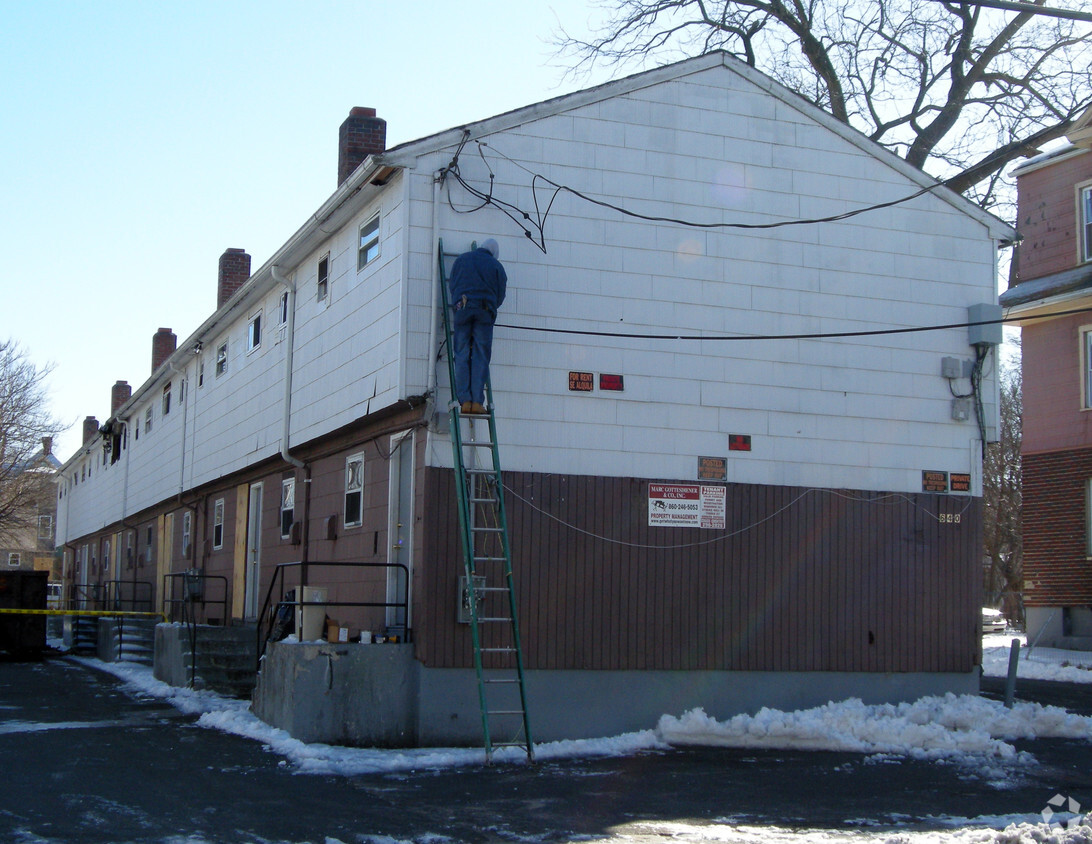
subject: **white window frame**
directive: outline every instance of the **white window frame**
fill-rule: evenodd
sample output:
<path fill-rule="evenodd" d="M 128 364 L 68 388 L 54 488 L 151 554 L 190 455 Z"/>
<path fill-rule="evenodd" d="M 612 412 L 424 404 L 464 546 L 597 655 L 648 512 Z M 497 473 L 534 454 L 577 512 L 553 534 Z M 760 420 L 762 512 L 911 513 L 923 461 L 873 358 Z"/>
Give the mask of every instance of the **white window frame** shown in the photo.
<path fill-rule="evenodd" d="M 224 530 L 225 499 L 221 498 L 214 501 L 213 534 L 213 550 L 221 550 L 223 546 Z"/>
<path fill-rule="evenodd" d="M 21 564 L 21 552 L 8 552 L 8 567 L 19 567 Z"/>
<path fill-rule="evenodd" d="M 1092 410 L 1092 325 L 1080 326 L 1079 332 L 1080 344 L 1081 404 L 1082 410 Z"/>
<path fill-rule="evenodd" d="M 346 457 L 344 504 L 344 527 L 361 527 L 363 523 L 364 463 L 364 453 L 360 452 Z M 353 464 L 359 464 L 359 471 L 354 473 L 352 468 Z M 355 502 L 351 500 L 351 496 L 356 496 Z"/>
<path fill-rule="evenodd" d="M 102 554 L 102 573 L 105 575 L 109 574 L 111 562 L 111 540 L 108 538 L 104 538 L 102 544 L 101 550 Z"/>
<path fill-rule="evenodd" d="M 145 412 L 145 436 L 151 433 L 153 429 L 154 410 L 152 405 L 150 403 Z"/>
<path fill-rule="evenodd" d="M 316 301 L 320 304 L 327 305 L 329 302 L 329 281 L 330 253 L 327 253 L 319 259 L 317 267 L 316 286 Z"/>
<path fill-rule="evenodd" d="M 218 378 L 227 373 L 228 369 L 228 342 L 225 341 L 218 346 L 216 351 L 215 376 Z"/>
<path fill-rule="evenodd" d="M 164 386 L 162 393 L 162 416 L 165 417 L 170 414 L 171 404 L 172 382 L 168 381 Z"/>
<path fill-rule="evenodd" d="M 1079 244 L 1079 259 L 1081 263 L 1092 261 L 1092 184 L 1078 185 L 1078 206 Z"/>
<path fill-rule="evenodd" d="M 182 528 L 182 541 L 181 550 L 183 559 L 189 559 L 192 539 L 192 512 L 188 510 L 183 511 Z"/>
<path fill-rule="evenodd" d="M 1087 559 L 1092 559 L 1092 477 L 1085 481 L 1085 513 L 1084 517 L 1085 535 L 1085 553 Z"/>
<path fill-rule="evenodd" d="M 286 326 L 288 321 L 288 292 L 286 291 L 281 294 L 278 305 L 278 328 L 283 330 Z"/>
<path fill-rule="evenodd" d="M 291 535 L 291 527 L 294 520 L 294 504 L 296 484 L 295 477 L 282 479 L 282 485 L 280 509 L 280 534 L 282 539 L 289 539 Z"/>
<path fill-rule="evenodd" d="M 260 309 L 248 317 L 247 334 L 247 346 L 246 353 L 249 354 L 257 350 L 261 347 L 262 335 L 262 310 Z"/>
<path fill-rule="evenodd" d="M 53 537 L 53 516 L 47 514 L 38 516 L 38 539 L 41 541 L 52 541 Z"/>
<path fill-rule="evenodd" d="M 377 214 L 359 227 L 358 250 L 358 272 L 362 270 L 369 264 L 373 263 L 380 255 L 380 216 Z"/>

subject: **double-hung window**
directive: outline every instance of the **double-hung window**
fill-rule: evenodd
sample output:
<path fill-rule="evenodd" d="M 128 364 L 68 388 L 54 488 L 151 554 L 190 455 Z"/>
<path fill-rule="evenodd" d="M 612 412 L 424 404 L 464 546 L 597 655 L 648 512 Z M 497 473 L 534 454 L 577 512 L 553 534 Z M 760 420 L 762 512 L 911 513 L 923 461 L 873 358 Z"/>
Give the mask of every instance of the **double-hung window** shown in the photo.
<path fill-rule="evenodd" d="M 369 263 L 375 260 L 379 255 L 380 240 L 379 235 L 379 217 L 377 216 L 361 226 L 359 232 L 358 263 L 358 271 L 362 269 Z"/>
<path fill-rule="evenodd" d="M 222 550 L 224 537 L 225 499 L 217 499 L 214 504 L 213 533 L 213 550 Z"/>
<path fill-rule="evenodd" d="M 1092 409 L 1092 326 L 1081 329 L 1081 350 L 1082 394 L 1082 406 L 1086 409 Z"/>
<path fill-rule="evenodd" d="M 1081 262 L 1092 261 L 1092 185 L 1081 187 L 1079 193 L 1080 218 L 1079 220 L 1081 236 Z"/>
<path fill-rule="evenodd" d="M 188 510 L 183 513 L 182 530 L 182 555 L 184 559 L 189 559 L 190 555 L 192 538 L 192 512 Z"/>
<path fill-rule="evenodd" d="M 284 478 L 282 482 L 281 507 L 281 538 L 286 539 L 290 538 L 292 525 L 294 521 L 295 478 Z"/>
<path fill-rule="evenodd" d="M 145 411 L 145 434 L 151 433 L 153 426 L 153 408 L 150 404 Z"/>
<path fill-rule="evenodd" d="M 345 500 L 345 512 L 344 523 L 346 527 L 361 525 L 363 512 L 363 469 L 364 459 L 363 454 L 356 454 L 347 458 L 346 465 Z"/>
<path fill-rule="evenodd" d="M 219 377 L 226 373 L 228 366 L 228 345 L 226 341 L 217 348 L 216 356 L 215 373 L 216 377 Z"/>
<path fill-rule="evenodd" d="M 247 353 L 251 352 L 260 347 L 262 335 L 262 312 L 259 311 L 250 317 L 248 324 L 247 337 Z"/>
<path fill-rule="evenodd" d="M 329 290 L 329 255 L 325 255 L 319 261 L 317 273 L 316 300 L 320 303 L 327 303 Z"/>
<path fill-rule="evenodd" d="M 165 385 L 162 392 L 162 416 L 166 417 L 170 413 L 171 407 L 171 382 L 168 381 Z"/>

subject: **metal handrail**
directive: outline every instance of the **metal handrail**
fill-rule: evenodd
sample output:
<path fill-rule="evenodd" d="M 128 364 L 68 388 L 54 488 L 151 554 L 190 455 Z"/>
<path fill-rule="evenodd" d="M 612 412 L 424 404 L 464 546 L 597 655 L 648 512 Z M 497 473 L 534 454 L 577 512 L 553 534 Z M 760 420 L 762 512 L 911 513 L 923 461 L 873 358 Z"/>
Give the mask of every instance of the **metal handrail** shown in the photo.
<path fill-rule="evenodd" d="M 200 572 L 187 571 L 168 573 L 163 576 L 163 610 L 171 621 L 177 620 L 176 612 L 180 607 L 182 621 L 188 621 L 190 613 L 196 616 L 194 604 L 201 604 L 203 611 L 208 604 L 219 605 L 222 610 L 221 616 L 227 623 L 228 617 L 228 577 L 221 575 L 211 575 Z M 206 581 L 221 581 L 223 585 L 222 592 L 223 597 L 218 599 L 207 599 Z M 200 583 L 200 597 L 190 596 L 186 591 L 190 583 Z M 182 597 L 175 597 L 175 585 L 180 579 L 182 584 Z"/>
<path fill-rule="evenodd" d="M 88 583 L 84 584 L 75 584 L 71 595 L 68 602 L 70 609 L 86 609 L 97 610 L 103 601 L 103 597 L 105 593 L 105 587 L 100 583 Z M 80 607 L 75 605 L 81 601 L 89 602 L 90 606 Z"/>
<path fill-rule="evenodd" d="M 406 643 L 412 641 L 412 631 L 408 624 L 409 584 L 409 571 L 407 565 L 400 563 L 373 563 L 359 562 L 309 561 L 305 564 L 298 561 L 276 565 L 266 596 L 258 616 L 256 670 L 259 670 L 276 617 L 277 611 L 284 606 L 319 606 L 368 607 L 401 608 L 404 625 L 404 634 Z M 343 567 L 400 569 L 405 579 L 405 599 L 397 602 L 360 602 L 338 601 L 306 602 L 297 600 L 291 601 L 284 601 L 285 583 L 284 570 L 292 568 L 305 566 L 309 567 Z M 279 582 L 280 587 L 279 598 L 276 604 L 272 604 L 272 596 Z M 298 588 L 303 588 L 304 584 L 299 584 Z"/>
<path fill-rule="evenodd" d="M 150 613 L 153 609 L 153 583 L 146 581 L 126 581 L 107 581 L 105 585 L 105 603 L 108 608 L 118 610 L 146 611 Z M 126 599 L 123 594 L 123 587 L 131 587 L 131 595 Z M 145 597 L 139 597 L 139 592 L 147 592 Z M 122 606 L 127 603 L 128 607 Z"/>

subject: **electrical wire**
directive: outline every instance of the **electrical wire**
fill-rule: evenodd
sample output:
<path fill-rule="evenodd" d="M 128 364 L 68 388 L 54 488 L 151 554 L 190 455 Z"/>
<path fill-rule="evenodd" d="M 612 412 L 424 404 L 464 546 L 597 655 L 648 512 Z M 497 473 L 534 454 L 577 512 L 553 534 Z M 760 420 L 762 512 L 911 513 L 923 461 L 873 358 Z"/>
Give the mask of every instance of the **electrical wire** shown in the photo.
<path fill-rule="evenodd" d="M 459 167 L 459 159 L 469 138 L 469 130 L 464 130 L 464 135 L 450 163 L 439 174 L 443 183 L 449 175 L 481 203 L 476 208 L 457 209 L 448 189 L 448 205 L 457 213 L 474 213 L 491 204 L 510 218 L 543 253 L 547 255 L 545 227 L 555 201 L 560 193 L 565 192 L 594 205 L 612 210 L 622 215 L 651 222 L 669 223 L 691 228 L 757 230 L 837 222 L 869 212 L 899 205 L 946 186 L 946 182 L 940 182 L 896 199 L 824 217 L 777 221 L 766 223 L 720 222 L 703 222 L 636 212 L 617 204 L 594 198 L 571 186 L 558 183 L 534 171 L 482 140 L 476 140 L 479 155 L 489 174 L 489 191 L 484 192 L 469 183 L 462 177 Z M 535 207 L 534 217 L 516 205 L 494 197 L 495 174 L 484 154 L 486 148 L 531 176 L 531 191 Z M 540 181 L 554 188 L 543 212 L 538 199 L 538 185 Z"/>
<path fill-rule="evenodd" d="M 893 506 L 898 499 L 908 502 L 940 524 L 941 516 L 922 506 L 907 495 L 900 493 L 886 493 L 877 498 L 865 498 L 844 493 L 837 490 L 813 488 L 806 489 L 792 500 L 768 516 L 729 532 L 698 542 L 660 545 L 632 542 L 597 534 L 568 522 L 538 506 L 517 492 L 507 484 L 503 484 L 504 490 L 536 512 L 575 532 L 606 543 L 625 547 L 649 550 L 678 550 L 705 546 L 729 539 L 759 527 L 787 511 L 811 494 L 823 494 L 873 506 Z M 971 499 L 967 498 L 962 509 L 956 515 L 962 516 L 970 507 Z"/>
<path fill-rule="evenodd" d="M 716 341 L 814 340 L 894 335 L 1019 322 L 1092 312 L 1092 306 L 1040 315 L 1011 317 L 1004 317 L 994 320 L 971 321 L 902 328 L 877 329 L 860 331 L 777 334 L 693 335 L 683 334 L 649 334 L 622 332 L 615 332 L 519 325 L 497 322 L 495 327 L 532 332 L 627 339 L 657 340 Z"/>

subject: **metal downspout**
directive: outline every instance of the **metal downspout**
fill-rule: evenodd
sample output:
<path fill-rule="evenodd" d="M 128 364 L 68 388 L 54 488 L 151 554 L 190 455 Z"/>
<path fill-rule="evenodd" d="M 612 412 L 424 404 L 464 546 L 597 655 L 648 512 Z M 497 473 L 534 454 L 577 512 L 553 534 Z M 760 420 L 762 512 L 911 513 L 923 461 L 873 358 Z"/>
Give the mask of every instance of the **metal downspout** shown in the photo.
<path fill-rule="evenodd" d="M 309 522 L 311 498 L 311 470 L 309 465 L 290 454 L 289 449 L 291 421 L 291 408 L 294 356 L 294 333 L 296 288 L 294 282 L 282 275 L 279 267 L 274 264 L 271 268 L 271 278 L 286 289 L 288 299 L 286 305 L 287 317 L 284 386 L 283 420 L 280 455 L 285 462 L 304 471 L 304 497 L 303 520 L 301 535 L 301 586 L 307 585 L 307 567 L 309 543 Z"/>
<path fill-rule="evenodd" d="M 436 249 L 439 241 L 439 215 L 440 193 L 443 179 L 438 171 L 434 176 L 433 185 L 432 220 L 432 235 L 429 250 L 431 258 L 432 273 L 429 339 L 427 353 L 427 362 L 426 397 L 431 406 L 426 409 L 426 419 L 431 419 L 435 410 L 437 381 L 436 374 L 436 363 L 437 349 L 436 344 L 437 332 L 438 310 L 440 298 L 439 293 L 440 278 L 438 261 L 432 250 Z"/>

